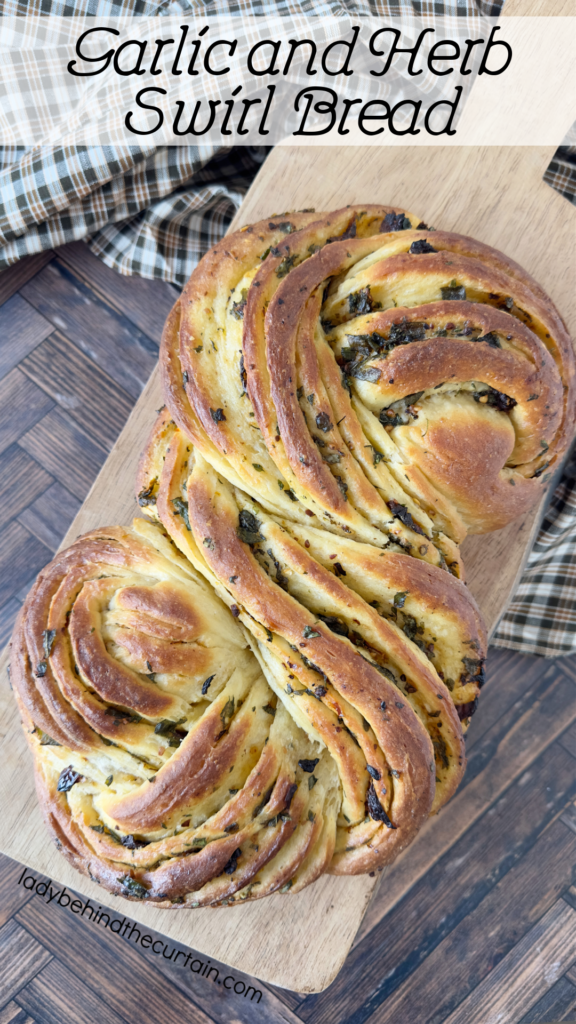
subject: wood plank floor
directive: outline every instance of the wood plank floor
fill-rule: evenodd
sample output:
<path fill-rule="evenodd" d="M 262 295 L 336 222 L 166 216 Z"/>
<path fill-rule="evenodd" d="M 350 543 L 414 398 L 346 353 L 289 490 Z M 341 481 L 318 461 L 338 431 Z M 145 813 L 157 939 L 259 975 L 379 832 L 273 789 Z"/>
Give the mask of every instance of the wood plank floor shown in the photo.
<path fill-rule="evenodd" d="M 551 661 L 491 650 L 487 684 L 467 739 L 468 769 L 459 793 L 383 878 L 343 971 L 325 993 L 306 997 L 267 986 L 155 934 L 143 949 L 139 929 L 118 906 L 115 915 L 104 914 L 47 880 L 5 858 L 0 858 L 0 1024 L 229 1024 L 346 1024 L 519 1024 L 576 1020 L 576 658 Z M 0 277 L 0 644 L 8 640 L 16 614 L 36 573 L 53 555 L 155 363 L 163 321 L 177 293 L 169 284 L 119 277 L 80 243 L 24 261 Z"/>

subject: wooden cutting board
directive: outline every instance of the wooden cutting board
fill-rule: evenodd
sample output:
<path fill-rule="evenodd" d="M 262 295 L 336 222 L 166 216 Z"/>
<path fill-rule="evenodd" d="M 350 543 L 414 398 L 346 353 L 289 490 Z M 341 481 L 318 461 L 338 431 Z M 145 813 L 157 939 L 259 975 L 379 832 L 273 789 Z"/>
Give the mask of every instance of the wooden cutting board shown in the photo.
<path fill-rule="evenodd" d="M 274 214 L 307 207 L 328 210 L 353 202 L 389 204 L 411 210 L 438 228 L 469 234 L 500 249 L 521 263 L 549 292 L 573 331 L 576 315 L 574 227 L 576 210 L 541 180 L 553 152 L 542 148 L 500 149 L 297 148 L 277 147 L 270 155 L 247 196 L 233 227 Z M 225 909 L 166 912 L 134 903 L 125 904 L 72 870 L 49 842 L 41 820 L 32 781 L 31 761 L 4 671 L 0 684 L 0 812 L 2 816 L 0 851 L 90 898 L 93 903 L 110 906 L 121 919 L 124 915 L 264 981 L 306 993 L 325 989 L 340 969 L 357 932 L 376 880 L 365 876 L 346 879 L 325 877 L 297 896 L 275 896 L 247 905 Z M 132 491 L 137 459 L 162 400 L 156 371 L 148 384 L 65 539 L 65 544 L 88 529 L 112 523 L 128 523 L 137 510 Z M 542 506 L 496 534 L 467 539 L 463 548 L 468 583 L 492 631 L 508 603 L 538 527 Z"/>

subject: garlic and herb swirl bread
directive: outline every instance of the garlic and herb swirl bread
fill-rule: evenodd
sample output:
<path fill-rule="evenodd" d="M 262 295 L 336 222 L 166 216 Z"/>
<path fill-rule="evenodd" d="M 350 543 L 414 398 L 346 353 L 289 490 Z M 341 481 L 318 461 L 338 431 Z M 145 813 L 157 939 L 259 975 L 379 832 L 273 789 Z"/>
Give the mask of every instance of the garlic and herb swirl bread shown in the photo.
<path fill-rule="evenodd" d="M 572 436 L 574 425 L 574 358 L 571 340 L 556 308 L 537 283 L 511 259 L 472 238 L 429 228 L 412 213 L 360 205 L 327 214 L 288 214 L 257 223 L 226 237 L 206 255 L 194 272 L 167 324 L 161 352 L 165 398 L 174 419 L 217 472 L 255 498 L 271 513 L 376 546 L 398 545 L 415 557 L 463 576 L 458 546 L 467 534 L 498 529 L 537 502 Z"/>
<path fill-rule="evenodd" d="M 459 546 L 466 535 L 499 528 L 534 504 L 572 436 L 574 424 L 574 356 L 567 330 L 548 296 L 515 262 L 471 238 L 435 230 L 401 209 L 356 205 L 330 213 L 303 212 L 272 217 L 226 237 L 202 259 L 168 318 L 160 351 L 165 400 L 140 461 L 135 490 L 144 519 L 87 533 L 41 572 L 22 609 L 13 638 L 11 678 L 33 754 L 40 802 L 53 839 L 75 866 L 114 893 L 167 908 L 217 906 L 300 890 L 324 873 L 353 874 L 378 871 L 409 845 L 421 827 L 454 794 L 465 769 L 464 737 L 483 682 L 487 635 L 478 609 L 464 582 Z"/>

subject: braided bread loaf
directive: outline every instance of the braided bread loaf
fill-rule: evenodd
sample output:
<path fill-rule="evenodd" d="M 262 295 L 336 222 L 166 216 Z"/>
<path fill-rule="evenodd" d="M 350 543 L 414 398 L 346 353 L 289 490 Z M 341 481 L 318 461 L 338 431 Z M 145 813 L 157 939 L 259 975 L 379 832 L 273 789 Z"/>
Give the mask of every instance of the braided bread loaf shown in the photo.
<path fill-rule="evenodd" d="M 12 679 L 34 758 L 42 807 L 53 837 L 71 862 L 115 893 L 167 907 L 220 905 L 301 889 L 324 872 L 351 874 L 379 870 L 410 843 L 425 820 L 453 795 L 466 766 L 463 739 L 483 681 L 486 634 L 477 606 L 464 585 L 459 545 L 467 533 L 497 529 L 535 503 L 573 433 L 574 361 L 570 338 L 550 299 L 515 262 L 469 238 L 434 230 L 403 210 L 365 205 L 320 215 L 308 210 L 263 221 L 225 238 L 203 258 L 167 321 L 160 354 L 166 400 L 140 462 L 136 487 L 139 505 L 150 520 L 88 533 L 42 572 L 23 608 L 13 640 Z"/>
<path fill-rule="evenodd" d="M 558 312 L 540 287 L 515 262 L 473 239 L 430 229 L 410 213 L 370 206 L 351 207 L 329 214 L 305 213 L 255 224 L 224 238 L 201 262 L 188 283 L 166 329 L 161 354 L 166 401 L 176 422 L 215 468 L 274 513 L 381 547 L 392 541 L 419 558 L 463 575 L 457 546 L 466 535 L 500 528 L 537 501 L 574 428 L 574 357 L 570 338 Z"/>

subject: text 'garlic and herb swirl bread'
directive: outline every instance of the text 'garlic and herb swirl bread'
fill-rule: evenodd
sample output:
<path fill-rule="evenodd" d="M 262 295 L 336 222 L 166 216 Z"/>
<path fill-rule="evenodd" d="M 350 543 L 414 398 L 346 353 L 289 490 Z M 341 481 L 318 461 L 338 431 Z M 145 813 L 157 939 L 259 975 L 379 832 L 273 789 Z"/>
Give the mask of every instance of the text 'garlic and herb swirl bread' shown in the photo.
<path fill-rule="evenodd" d="M 337 766 L 341 784 L 341 805 L 335 855 L 330 870 L 345 873 L 368 871 L 392 860 L 410 841 L 428 814 L 439 809 L 454 792 L 465 769 L 463 731 L 474 711 L 483 676 L 486 638 L 481 616 L 465 585 L 439 568 L 411 558 L 400 550 L 385 550 L 281 517 L 273 516 L 243 490 L 228 483 L 194 447 L 165 410 L 159 416 L 141 461 L 137 484 L 141 508 L 160 521 L 183 554 L 207 578 L 256 642 L 254 649 L 271 688 L 300 728 L 327 750 Z M 366 796 L 367 773 L 372 778 L 373 796 Z M 376 796 L 382 809 L 369 802 Z"/>
<path fill-rule="evenodd" d="M 288 214 L 252 225 L 226 237 L 206 255 L 195 270 L 169 320 L 161 349 L 165 398 L 174 420 L 219 473 L 254 497 L 271 513 L 381 547 L 394 542 L 415 557 L 463 576 L 458 546 L 467 534 L 498 529 L 537 502 L 574 432 L 574 354 L 564 323 L 548 296 L 522 268 L 499 252 L 470 238 L 429 228 L 413 215 L 383 207 L 355 206 L 327 214 Z"/>

